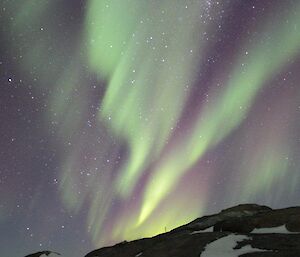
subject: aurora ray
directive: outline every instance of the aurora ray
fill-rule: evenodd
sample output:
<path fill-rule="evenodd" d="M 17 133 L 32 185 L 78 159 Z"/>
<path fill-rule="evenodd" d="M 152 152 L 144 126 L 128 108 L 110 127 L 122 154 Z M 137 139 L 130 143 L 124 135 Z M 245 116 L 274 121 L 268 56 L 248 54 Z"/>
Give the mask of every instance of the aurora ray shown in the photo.
<path fill-rule="evenodd" d="M 275 76 L 278 71 L 282 67 L 300 50 L 300 34 L 296 25 L 300 23 L 299 17 L 296 12 L 287 17 L 283 18 L 276 24 L 272 24 L 266 27 L 263 31 L 259 33 L 262 36 L 267 32 L 271 31 L 270 38 L 263 43 L 263 38 L 257 40 L 262 41 L 262 43 L 255 47 L 249 46 L 242 47 L 248 49 L 247 53 L 243 52 L 239 56 L 235 67 L 225 89 L 212 96 L 212 104 L 208 103 L 200 114 L 198 120 L 192 130 L 193 132 L 185 138 L 178 145 L 156 169 L 152 176 L 151 181 L 146 189 L 144 202 L 139 220 L 139 222 L 143 222 L 151 213 L 165 195 L 176 186 L 176 184 L 182 175 L 204 155 L 206 151 L 215 146 L 242 123 L 245 119 L 249 110 L 259 91 L 265 84 L 267 80 Z M 286 46 L 284 51 L 279 50 L 282 46 Z M 287 20 L 291 23 L 282 22 Z M 270 157 L 270 162 L 274 162 Z M 300 12 L 300 4 L 298 8 Z"/>

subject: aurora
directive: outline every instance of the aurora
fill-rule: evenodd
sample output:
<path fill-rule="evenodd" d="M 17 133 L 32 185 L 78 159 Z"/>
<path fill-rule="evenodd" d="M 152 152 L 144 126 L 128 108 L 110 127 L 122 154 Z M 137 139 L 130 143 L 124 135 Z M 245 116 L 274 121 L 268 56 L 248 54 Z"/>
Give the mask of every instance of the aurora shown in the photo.
<path fill-rule="evenodd" d="M 157 1 L 136 0 L 38 1 L 29 0 L 21 3 L 1 1 L 1 51 L 0 60 L 2 92 L 0 98 L 3 126 L 0 130 L 2 135 L 0 177 L 0 225 L 10 230 L 12 239 L 0 236 L 7 243 L 3 255 L 11 254 L 11 247 L 17 243 L 21 247 L 12 254 L 21 255 L 32 250 L 50 248 L 77 257 L 89 250 L 119 242 L 158 234 L 172 229 L 198 217 L 235 204 L 253 202 L 279 208 L 291 205 L 299 205 L 300 97 L 299 77 L 300 53 L 300 4 L 295 1 L 216 1 L 212 0 L 174 1 L 167 0 Z"/>

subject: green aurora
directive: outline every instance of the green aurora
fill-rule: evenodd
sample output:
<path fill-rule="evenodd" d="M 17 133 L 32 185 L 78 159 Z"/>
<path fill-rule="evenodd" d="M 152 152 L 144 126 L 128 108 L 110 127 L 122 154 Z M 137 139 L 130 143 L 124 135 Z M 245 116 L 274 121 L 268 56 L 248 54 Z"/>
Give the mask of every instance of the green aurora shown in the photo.
<path fill-rule="evenodd" d="M 50 14 L 60 11 L 59 1 L 38 1 L 29 0 L 21 3 L 11 2 L 8 9 L 14 10 L 16 16 L 9 24 L 11 32 L 16 35 L 22 34 L 22 40 L 17 40 L 9 47 L 14 51 L 22 50 L 23 54 L 18 63 L 19 72 L 37 81 L 33 86 L 35 91 L 41 93 L 50 90 L 51 94 L 46 94 L 47 103 L 43 117 L 45 124 L 52 126 L 57 141 L 62 150 L 58 181 L 60 199 L 70 216 L 85 212 L 84 226 L 94 245 L 99 246 L 122 240 L 154 235 L 169 230 L 205 213 L 213 193 L 216 178 L 230 179 L 229 170 L 238 176 L 238 188 L 230 190 L 237 181 L 229 181 L 223 189 L 221 206 L 243 201 L 247 202 L 260 199 L 265 203 L 276 204 L 299 188 L 299 174 L 293 171 L 300 167 L 299 161 L 289 162 L 296 154 L 294 143 L 288 135 L 296 135 L 300 115 L 291 108 L 281 108 L 271 101 L 272 111 L 289 113 L 290 126 L 282 125 L 275 115 L 268 119 L 267 112 L 256 115 L 267 124 L 262 128 L 252 125 L 252 129 L 246 130 L 244 124 L 251 124 L 252 114 L 266 92 L 272 92 L 274 81 L 290 66 L 299 59 L 300 47 L 300 3 L 289 4 L 283 13 L 274 7 L 271 15 L 260 15 L 239 40 L 234 53 L 228 53 L 228 60 L 220 58 L 219 65 L 224 65 L 223 69 L 217 67 L 212 71 L 209 79 L 202 79 L 209 52 L 216 46 L 211 43 L 210 35 L 217 35 L 230 4 L 214 1 L 176 1 L 117 0 L 90 0 L 84 3 L 80 23 L 70 24 L 70 32 L 58 31 Z M 231 169 L 226 164 L 207 166 L 206 159 L 236 135 L 238 143 L 232 148 L 234 153 L 227 160 L 232 163 Z M 300 99 L 298 83 L 298 90 L 291 96 L 294 106 Z M 92 104 L 93 114 L 87 119 L 90 99 L 96 99 Z M 198 96 L 198 102 L 194 107 L 189 100 Z M 285 99 L 278 103 L 290 107 L 290 102 Z M 55 21 L 64 23 L 66 18 L 62 15 Z M 201 87 L 208 89 L 203 93 L 195 94 Z M 289 186 L 277 190 L 279 182 Z M 0 223 L 6 216 L 0 209 Z M 222 174 L 222 165 L 227 167 Z M 243 149 L 236 151 L 241 144 Z M 220 18 L 223 9 L 225 14 Z"/>

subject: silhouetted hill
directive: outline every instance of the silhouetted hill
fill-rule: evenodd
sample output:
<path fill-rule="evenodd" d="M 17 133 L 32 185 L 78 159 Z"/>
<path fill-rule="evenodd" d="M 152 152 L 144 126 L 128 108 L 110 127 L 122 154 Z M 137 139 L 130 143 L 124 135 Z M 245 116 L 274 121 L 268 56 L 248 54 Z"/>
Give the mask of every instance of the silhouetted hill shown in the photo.
<path fill-rule="evenodd" d="M 293 207 L 274 210 L 266 206 L 262 206 L 254 204 L 245 204 L 222 210 L 220 213 L 199 218 L 185 225 L 179 227 L 169 232 L 158 235 L 151 238 L 145 238 L 129 242 L 125 241 L 116 245 L 95 250 L 84 256 L 87 257 L 232 257 L 236 257 L 240 256 L 247 257 L 300 257 L 300 207 Z M 35 257 L 40 255 L 30 255 L 30 257 Z"/>

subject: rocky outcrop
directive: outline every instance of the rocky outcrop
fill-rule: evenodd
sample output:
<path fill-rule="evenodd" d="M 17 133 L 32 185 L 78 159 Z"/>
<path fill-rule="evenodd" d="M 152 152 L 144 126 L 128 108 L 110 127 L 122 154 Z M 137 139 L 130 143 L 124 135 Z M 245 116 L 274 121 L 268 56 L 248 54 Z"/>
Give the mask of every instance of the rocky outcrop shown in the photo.
<path fill-rule="evenodd" d="M 244 233 L 249 233 L 255 229 L 266 228 L 270 228 L 274 227 L 285 226 L 289 232 L 300 232 L 300 207 L 293 207 L 290 208 L 260 212 L 247 216 L 232 217 L 223 220 L 214 225 L 214 231 L 222 231 Z"/>
<path fill-rule="evenodd" d="M 223 210 L 219 213 L 214 215 L 206 216 L 197 219 L 187 224 L 177 228 L 172 231 L 183 230 L 203 230 L 217 225 L 224 221 L 231 219 L 238 219 L 244 217 L 249 217 L 257 214 L 269 212 L 273 210 L 270 207 L 257 205 L 258 204 L 241 204 L 243 205 L 239 205 Z"/>

